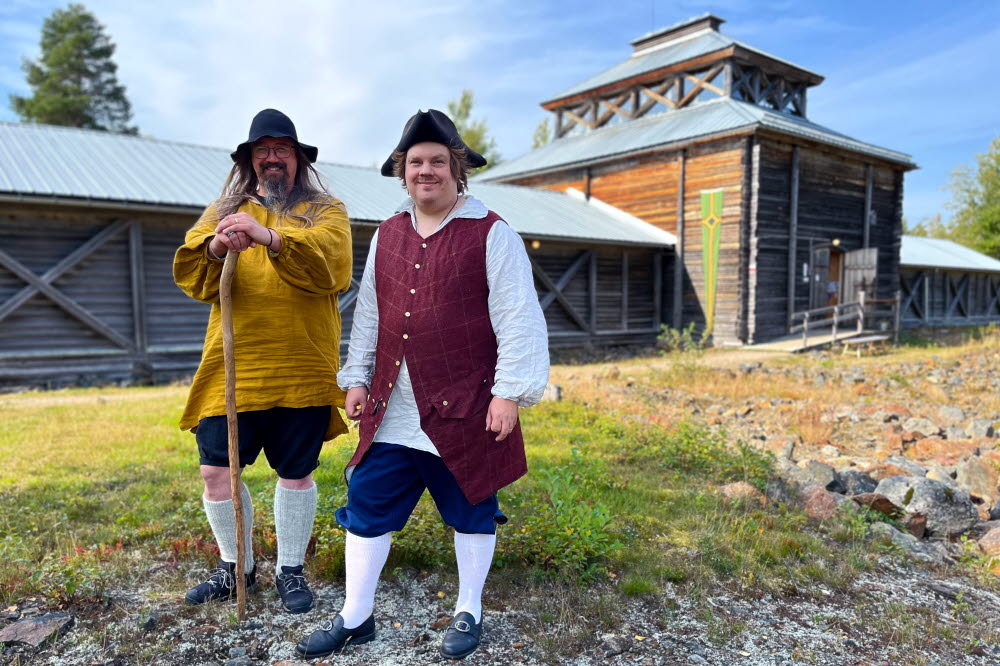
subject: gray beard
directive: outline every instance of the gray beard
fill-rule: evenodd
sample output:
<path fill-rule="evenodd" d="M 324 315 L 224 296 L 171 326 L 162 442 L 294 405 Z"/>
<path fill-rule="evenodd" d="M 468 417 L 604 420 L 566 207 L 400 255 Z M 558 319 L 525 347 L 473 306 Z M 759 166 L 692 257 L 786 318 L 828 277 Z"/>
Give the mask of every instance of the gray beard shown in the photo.
<path fill-rule="evenodd" d="M 284 174 L 280 174 L 266 179 L 261 183 L 265 194 L 263 201 L 264 205 L 273 212 L 282 212 L 287 205 L 289 192 L 285 185 Z"/>

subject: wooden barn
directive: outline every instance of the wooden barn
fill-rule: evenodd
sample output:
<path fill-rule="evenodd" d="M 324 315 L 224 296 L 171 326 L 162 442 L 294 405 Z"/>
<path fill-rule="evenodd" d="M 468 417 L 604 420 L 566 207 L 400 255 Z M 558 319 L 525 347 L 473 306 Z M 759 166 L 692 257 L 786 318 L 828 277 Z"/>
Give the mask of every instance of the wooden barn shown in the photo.
<path fill-rule="evenodd" d="M 172 282 L 172 258 L 185 233 L 208 203 L 216 198 L 231 164 L 228 150 L 69 128 L 0 123 L 0 239 L 0 388 L 119 382 L 158 382 L 192 373 L 198 364 L 209 307 L 187 298 Z M 523 236 L 531 259 L 553 346 L 618 344 L 653 341 L 661 322 L 662 260 L 675 241 L 671 234 L 598 202 L 567 194 L 519 187 L 475 183 L 471 190 Z M 332 192 L 345 201 L 353 224 L 355 287 L 339 299 L 344 318 L 344 351 L 349 337 L 355 290 L 376 224 L 392 215 L 405 196 L 397 180 L 382 177 L 375 169 L 317 163 Z"/>
<path fill-rule="evenodd" d="M 903 326 L 946 326 L 979 325 L 1000 322 L 1000 261 L 948 240 L 903 235 L 900 261 L 901 313 Z"/>
<path fill-rule="evenodd" d="M 900 287 L 899 260 L 904 173 L 916 165 L 904 154 L 853 139 L 807 120 L 808 90 L 824 81 L 820 75 L 723 35 L 718 29 L 723 20 L 709 14 L 643 36 L 632 42 L 633 52 L 626 60 L 552 97 L 541 105 L 554 115 L 554 139 L 545 146 L 484 172 L 479 179 L 561 191 L 572 188 L 676 235 L 678 241 L 665 269 L 665 322 L 679 329 L 692 322 L 710 331 L 716 344 L 754 343 L 787 335 L 794 313 L 855 300 L 862 289 L 869 298 L 893 299 Z"/>

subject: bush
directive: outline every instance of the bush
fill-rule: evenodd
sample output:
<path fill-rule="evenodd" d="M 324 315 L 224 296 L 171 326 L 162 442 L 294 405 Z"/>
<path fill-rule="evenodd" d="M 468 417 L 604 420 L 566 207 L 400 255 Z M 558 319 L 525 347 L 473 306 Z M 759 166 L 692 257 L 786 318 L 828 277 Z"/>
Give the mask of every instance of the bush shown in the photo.
<path fill-rule="evenodd" d="M 623 546 L 613 534 L 611 528 L 612 517 L 604 504 L 588 498 L 587 487 L 594 479 L 587 476 L 601 469 L 600 461 L 589 461 L 589 468 L 574 449 L 573 463 L 567 466 L 545 469 L 537 473 L 541 480 L 541 488 L 545 499 L 537 504 L 537 509 L 528 515 L 520 529 L 504 535 L 498 543 L 498 564 L 520 563 L 538 570 L 549 577 L 583 584 L 597 579 L 606 573 L 603 565 L 609 556 Z"/>
<path fill-rule="evenodd" d="M 625 455 L 633 462 L 648 461 L 669 470 L 702 474 L 709 480 L 724 482 L 744 480 L 763 491 L 773 470 L 773 458 L 770 453 L 756 449 L 740 441 L 730 444 L 724 431 L 714 430 L 685 422 L 670 430 L 653 426 L 644 428 L 632 434 L 639 444 Z"/>
<path fill-rule="evenodd" d="M 706 328 L 700 336 L 696 334 L 695 323 L 693 322 L 683 329 L 675 329 L 665 324 L 661 324 L 661 332 L 657 338 L 657 346 L 662 353 L 681 352 L 690 352 L 701 353 L 707 345 L 709 332 Z"/>

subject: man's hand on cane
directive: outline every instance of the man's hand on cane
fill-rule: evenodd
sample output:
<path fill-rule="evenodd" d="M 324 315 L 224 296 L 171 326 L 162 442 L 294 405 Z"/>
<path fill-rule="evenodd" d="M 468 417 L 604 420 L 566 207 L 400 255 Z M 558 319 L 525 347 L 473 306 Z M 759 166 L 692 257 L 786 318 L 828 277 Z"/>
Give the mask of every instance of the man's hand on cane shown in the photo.
<path fill-rule="evenodd" d="M 272 230 L 259 224 L 252 216 L 244 212 L 238 212 L 221 219 L 215 230 L 217 235 L 211 242 L 209 250 L 216 256 L 221 257 L 229 251 L 241 252 L 259 245 L 263 245 L 276 252 L 280 251 L 281 242 L 279 235 Z"/>

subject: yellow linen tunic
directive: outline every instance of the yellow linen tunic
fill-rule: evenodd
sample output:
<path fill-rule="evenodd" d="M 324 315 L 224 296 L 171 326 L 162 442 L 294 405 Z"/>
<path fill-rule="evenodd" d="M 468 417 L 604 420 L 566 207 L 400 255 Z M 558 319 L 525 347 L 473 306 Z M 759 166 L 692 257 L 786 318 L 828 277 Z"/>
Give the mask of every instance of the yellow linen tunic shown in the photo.
<path fill-rule="evenodd" d="M 297 220 L 275 214 L 253 199 L 238 208 L 281 237 L 281 250 L 277 254 L 260 245 L 241 253 L 232 286 L 238 412 L 284 407 L 331 406 L 332 414 L 325 441 L 348 431 L 337 407 L 344 405 L 345 393 L 337 386 L 336 377 L 339 367 L 341 323 L 337 296 L 349 288 L 352 272 L 352 244 L 349 220 L 341 202 L 320 208 L 312 227 L 301 228 Z M 188 296 L 212 305 L 201 361 L 192 384 L 179 427 L 194 431 L 202 417 L 225 415 L 225 378 L 219 295 L 219 284 L 223 262 L 210 256 L 208 248 L 218 221 L 213 204 L 207 208 L 195 226 L 187 232 L 184 245 L 176 251 L 173 268 L 175 282 Z M 310 204 L 302 202 L 292 209 L 292 214 L 301 214 Z"/>

